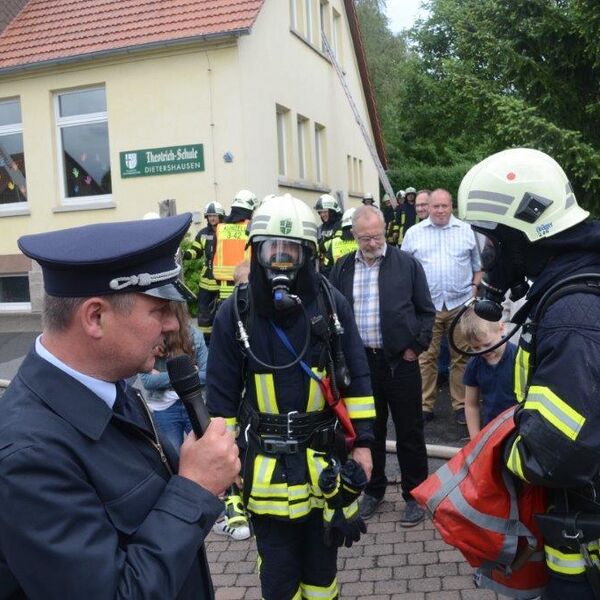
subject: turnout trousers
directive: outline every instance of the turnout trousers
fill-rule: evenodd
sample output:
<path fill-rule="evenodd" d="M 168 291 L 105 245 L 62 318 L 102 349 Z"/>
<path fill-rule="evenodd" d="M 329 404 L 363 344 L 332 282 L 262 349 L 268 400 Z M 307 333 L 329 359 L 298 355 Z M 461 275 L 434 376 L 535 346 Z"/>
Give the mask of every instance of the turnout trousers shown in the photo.
<path fill-rule="evenodd" d="M 292 600 L 309 599 L 334 600 L 338 598 L 336 574 L 337 570 L 337 548 L 326 547 L 323 540 L 323 525 L 322 510 L 313 510 L 307 519 L 298 522 L 278 519 L 269 516 L 252 514 L 252 518 L 259 558 L 259 571 L 263 600 Z"/>

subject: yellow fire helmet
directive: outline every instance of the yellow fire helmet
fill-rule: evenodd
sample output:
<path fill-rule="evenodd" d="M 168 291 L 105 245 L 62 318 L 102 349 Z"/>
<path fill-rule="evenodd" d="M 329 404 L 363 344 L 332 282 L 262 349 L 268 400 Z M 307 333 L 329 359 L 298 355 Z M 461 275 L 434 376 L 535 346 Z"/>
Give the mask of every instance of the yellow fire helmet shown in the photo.
<path fill-rule="evenodd" d="M 461 182 L 458 193 L 458 203 L 459 217 L 484 229 L 495 229 L 498 223 L 520 231 L 532 242 L 555 235 L 585 220 L 590 214 L 578 205 L 568 177 L 558 163 L 548 155 L 538 150 L 525 148 L 513 148 L 491 155 L 470 169 Z"/>
<path fill-rule="evenodd" d="M 288 194 L 277 196 L 264 201 L 254 213 L 250 226 L 249 243 L 261 241 L 267 238 L 288 238 L 312 244 L 316 250 L 317 242 L 317 234 L 318 222 L 314 212 L 306 203 Z"/>

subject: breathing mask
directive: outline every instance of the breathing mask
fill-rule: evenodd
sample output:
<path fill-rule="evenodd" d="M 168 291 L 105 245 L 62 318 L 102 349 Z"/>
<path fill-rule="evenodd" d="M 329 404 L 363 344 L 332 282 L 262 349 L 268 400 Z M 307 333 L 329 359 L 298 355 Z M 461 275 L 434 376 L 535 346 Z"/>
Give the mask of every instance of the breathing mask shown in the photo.
<path fill-rule="evenodd" d="M 527 241 L 521 232 L 499 224 L 492 230 L 477 225 L 473 225 L 481 259 L 482 270 L 484 274 L 481 284 L 482 292 L 475 302 L 474 311 L 480 317 L 489 321 L 497 321 L 501 319 L 503 310 L 502 305 L 506 294 L 510 289 L 510 300 L 515 301 L 524 297 L 530 287 L 527 281 Z"/>
<path fill-rule="evenodd" d="M 273 297 L 273 303 L 276 310 L 283 311 L 289 310 L 301 304 L 300 298 L 292 293 L 295 288 L 296 277 L 298 272 L 304 264 L 306 259 L 306 250 L 301 242 L 287 238 L 278 238 L 274 237 L 265 239 L 259 244 L 257 257 L 259 264 L 264 268 L 268 280 L 271 286 Z"/>

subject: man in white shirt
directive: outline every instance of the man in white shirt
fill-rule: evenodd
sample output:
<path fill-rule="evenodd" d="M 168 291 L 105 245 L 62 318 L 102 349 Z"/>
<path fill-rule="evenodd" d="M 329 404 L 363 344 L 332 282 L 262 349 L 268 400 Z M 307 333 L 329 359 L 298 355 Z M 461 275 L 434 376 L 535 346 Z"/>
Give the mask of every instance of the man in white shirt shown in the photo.
<path fill-rule="evenodd" d="M 436 312 L 432 341 L 428 350 L 420 355 L 419 360 L 423 384 L 423 420 L 429 423 L 434 417 L 434 407 L 436 399 L 437 363 L 442 336 L 449 331 L 449 327 L 461 306 L 476 293 L 481 277 L 480 259 L 475 238 L 470 226 L 452 215 L 452 196 L 446 189 L 436 189 L 431 194 L 429 204 L 429 217 L 408 230 L 401 249 L 417 258 L 424 268 Z M 457 422 L 464 425 L 464 387 L 462 380 L 467 357 L 451 349 L 450 382 L 451 399 Z M 460 347 L 467 346 L 457 327 L 453 341 Z"/>

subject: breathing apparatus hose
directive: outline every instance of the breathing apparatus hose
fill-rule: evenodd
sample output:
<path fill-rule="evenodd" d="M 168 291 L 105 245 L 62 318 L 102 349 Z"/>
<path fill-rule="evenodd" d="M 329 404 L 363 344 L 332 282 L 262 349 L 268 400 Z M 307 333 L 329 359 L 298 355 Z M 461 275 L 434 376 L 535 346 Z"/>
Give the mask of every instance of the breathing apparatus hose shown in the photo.
<path fill-rule="evenodd" d="M 464 304 L 450 325 L 448 333 L 448 340 L 451 347 L 454 351 L 466 356 L 479 356 L 485 354 L 498 348 L 509 341 L 511 337 L 515 334 L 524 323 L 525 317 L 515 324 L 515 325 L 507 335 L 503 337 L 495 344 L 490 347 L 479 351 L 465 350 L 458 347 L 454 340 L 454 333 L 457 325 L 464 314 L 473 303 L 477 302 L 477 298 L 473 297 Z"/>
<path fill-rule="evenodd" d="M 311 334 L 311 328 L 310 319 L 306 310 L 302 303 L 298 298 L 298 303 L 302 311 L 306 326 L 306 330 L 305 341 L 302 349 L 294 360 L 287 364 L 283 365 L 272 365 L 265 362 L 258 358 L 254 353 L 251 348 L 248 334 L 246 330 L 239 311 L 238 298 L 238 286 L 235 286 L 233 294 L 233 305 L 234 315 L 238 332 L 238 337 L 248 355 L 262 367 L 271 370 L 282 370 L 287 369 L 299 363 L 307 353 L 310 344 Z M 250 290 L 247 297 L 250 298 Z"/>

